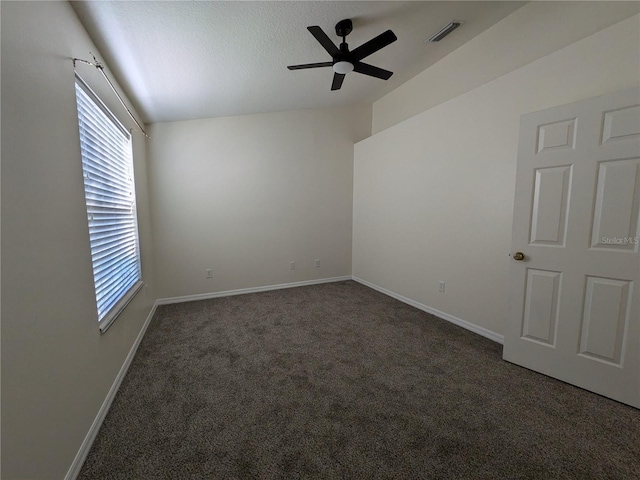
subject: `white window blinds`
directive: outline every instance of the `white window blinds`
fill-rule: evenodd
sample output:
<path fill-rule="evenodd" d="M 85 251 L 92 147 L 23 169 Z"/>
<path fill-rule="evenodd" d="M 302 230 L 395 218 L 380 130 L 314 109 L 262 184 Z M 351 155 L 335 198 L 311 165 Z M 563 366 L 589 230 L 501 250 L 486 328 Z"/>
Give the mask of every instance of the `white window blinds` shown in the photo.
<path fill-rule="evenodd" d="M 78 113 L 81 151 L 95 290 L 99 322 L 103 332 L 142 286 L 136 213 L 131 137 L 129 133 L 81 79 L 76 76 L 76 93 Z"/>

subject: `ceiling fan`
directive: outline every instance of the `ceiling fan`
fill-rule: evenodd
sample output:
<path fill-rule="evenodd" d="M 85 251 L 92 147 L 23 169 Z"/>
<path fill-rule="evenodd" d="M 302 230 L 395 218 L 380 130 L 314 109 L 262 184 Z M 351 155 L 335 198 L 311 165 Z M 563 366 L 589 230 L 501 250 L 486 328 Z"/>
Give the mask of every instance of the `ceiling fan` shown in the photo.
<path fill-rule="evenodd" d="M 337 23 L 335 27 L 336 34 L 342 38 L 342 42 L 338 48 L 319 26 L 308 26 L 308 30 L 332 57 L 332 61 L 288 66 L 288 70 L 294 70 L 325 67 L 333 67 L 334 75 L 331 90 L 340 90 L 346 74 L 352 71 L 382 79 L 387 81 L 394 73 L 360 61 L 397 40 L 396 36 L 392 31 L 388 30 L 350 52 L 345 38 L 353 29 L 352 21 L 348 18 Z"/>

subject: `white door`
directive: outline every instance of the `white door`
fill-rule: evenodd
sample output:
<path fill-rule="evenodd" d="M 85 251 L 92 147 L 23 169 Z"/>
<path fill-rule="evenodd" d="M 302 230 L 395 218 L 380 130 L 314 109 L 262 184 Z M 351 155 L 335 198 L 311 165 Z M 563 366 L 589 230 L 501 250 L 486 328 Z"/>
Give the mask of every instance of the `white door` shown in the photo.
<path fill-rule="evenodd" d="M 628 90 L 525 115 L 521 119 L 511 253 L 509 315 L 505 334 L 504 359 L 586 389 L 640 408 L 640 218 L 640 88 Z"/>

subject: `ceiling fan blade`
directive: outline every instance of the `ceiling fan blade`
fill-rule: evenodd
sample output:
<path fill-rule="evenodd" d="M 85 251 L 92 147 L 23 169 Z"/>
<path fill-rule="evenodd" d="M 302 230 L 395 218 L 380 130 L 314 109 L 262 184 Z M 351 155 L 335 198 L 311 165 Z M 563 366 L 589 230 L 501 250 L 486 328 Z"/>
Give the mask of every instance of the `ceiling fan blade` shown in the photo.
<path fill-rule="evenodd" d="M 339 52 L 338 48 L 319 26 L 310 26 L 306 28 L 309 30 L 309 31 L 324 48 L 331 56 L 332 58 L 336 56 Z"/>
<path fill-rule="evenodd" d="M 393 72 L 371 65 L 361 62 L 357 62 L 354 66 L 354 71 L 359 73 L 378 78 L 385 80 L 388 80 L 393 74 Z"/>
<path fill-rule="evenodd" d="M 313 68 L 328 67 L 330 67 L 334 64 L 331 62 L 321 62 L 319 63 L 304 64 L 288 66 L 286 67 L 290 70 L 307 69 Z"/>
<path fill-rule="evenodd" d="M 334 74 L 333 80 L 331 88 L 332 91 L 340 89 L 344 80 L 345 76 L 345 74 L 341 74 L 335 73 Z"/>
<path fill-rule="evenodd" d="M 396 41 L 397 39 L 396 35 L 390 30 L 388 30 L 353 50 L 351 53 L 351 57 L 357 61 L 362 59 L 370 55 L 392 43 Z"/>

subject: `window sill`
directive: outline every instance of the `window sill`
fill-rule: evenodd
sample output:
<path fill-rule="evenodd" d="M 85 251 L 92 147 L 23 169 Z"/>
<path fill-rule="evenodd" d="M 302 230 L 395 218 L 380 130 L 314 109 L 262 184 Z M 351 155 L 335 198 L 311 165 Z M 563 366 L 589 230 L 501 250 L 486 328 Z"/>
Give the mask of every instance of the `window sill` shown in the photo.
<path fill-rule="evenodd" d="M 131 288 L 102 320 L 99 324 L 99 329 L 101 333 L 105 333 L 107 330 L 116 319 L 124 310 L 129 303 L 141 289 L 145 283 L 143 281 L 139 281 L 131 287 Z"/>

